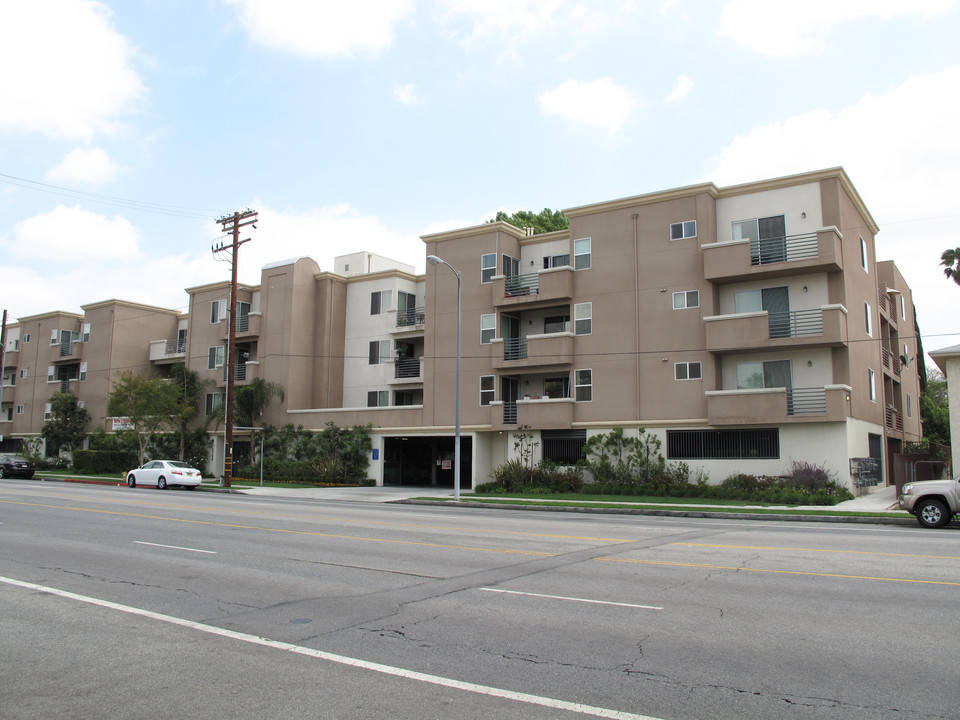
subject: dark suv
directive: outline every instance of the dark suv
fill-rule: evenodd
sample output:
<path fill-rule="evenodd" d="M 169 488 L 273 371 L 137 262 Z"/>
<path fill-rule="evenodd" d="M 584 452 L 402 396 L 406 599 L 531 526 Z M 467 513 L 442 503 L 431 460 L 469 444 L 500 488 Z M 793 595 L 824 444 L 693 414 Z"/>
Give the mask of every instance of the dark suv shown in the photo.
<path fill-rule="evenodd" d="M 35 473 L 35 464 L 22 456 L 12 455 L 4 455 L 0 457 L 0 478 L 8 478 L 17 477 L 29 479 L 33 477 Z"/>

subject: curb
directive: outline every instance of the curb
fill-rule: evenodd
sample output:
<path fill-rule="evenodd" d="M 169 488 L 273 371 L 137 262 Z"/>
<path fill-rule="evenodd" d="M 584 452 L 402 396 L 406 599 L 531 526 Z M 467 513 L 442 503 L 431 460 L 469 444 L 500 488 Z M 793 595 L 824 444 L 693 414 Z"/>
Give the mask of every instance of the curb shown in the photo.
<path fill-rule="evenodd" d="M 94 485 L 111 486 L 126 486 L 126 484 L 122 479 L 114 480 L 107 480 L 88 478 L 45 477 L 44 477 L 36 475 L 28 480 L 46 482 L 57 482 Z M 196 491 L 235 494 L 243 494 L 238 489 L 230 488 L 205 486 L 201 485 L 196 487 Z M 137 490 L 142 487 L 147 486 L 138 486 Z"/>
<path fill-rule="evenodd" d="M 569 506 L 523 505 L 461 501 L 456 507 L 526 511 L 547 511 L 598 514 L 637 515 L 700 518 L 751 520 L 869 524 L 892 525 L 916 525 L 915 518 L 884 517 L 789 515 L 758 513 L 716 512 L 697 510 L 674 510 L 622 508 L 593 508 Z M 431 506 L 452 506 L 452 501 L 439 501 L 400 499 L 392 502 L 403 504 Z"/>

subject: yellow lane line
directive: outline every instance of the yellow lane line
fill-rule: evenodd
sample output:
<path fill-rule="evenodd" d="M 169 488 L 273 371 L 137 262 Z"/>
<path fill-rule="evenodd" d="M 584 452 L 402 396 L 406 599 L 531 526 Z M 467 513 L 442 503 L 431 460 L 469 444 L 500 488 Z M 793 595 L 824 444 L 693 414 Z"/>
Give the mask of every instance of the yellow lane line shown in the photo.
<path fill-rule="evenodd" d="M 667 561 L 639 560 L 634 559 L 616 558 L 595 558 L 602 561 L 648 565 L 672 566 L 711 569 L 731 570 L 739 572 L 746 572 L 806 576 L 843 579 L 853 579 L 916 584 L 924 584 L 954 586 L 960 586 L 960 582 L 938 581 L 901 578 L 894 578 L 824 573 L 753 568 L 734 566 L 725 566 L 701 563 L 690 563 Z"/>
<path fill-rule="evenodd" d="M 960 560 L 960 557 L 952 556 L 927 555 L 917 554 L 889 553 L 866 551 L 809 548 L 800 548 L 769 546 L 756 546 L 713 544 L 681 542 L 669 543 L 677 546 L 731 549 L 768 551 L 791 551 L 825 553 L 863 555 L 890 557 L 932 559 Z"/>

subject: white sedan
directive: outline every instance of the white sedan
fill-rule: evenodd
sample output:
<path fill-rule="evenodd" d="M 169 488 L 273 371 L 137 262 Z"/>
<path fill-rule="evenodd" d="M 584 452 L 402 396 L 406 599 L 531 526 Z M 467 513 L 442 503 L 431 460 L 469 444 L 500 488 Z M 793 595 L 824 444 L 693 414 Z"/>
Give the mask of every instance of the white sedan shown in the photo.
<path fill-rule="evenodd" d="M 138 485 L 150 485 L 162 490 L 169 486 L 181 486 L 192 489 L 201 484 L 201 473 L 196 469 L 183 462 L 170 460 L 154 460 L 126 473 L 126 481 L 128 486 L 132 488 Z"/>

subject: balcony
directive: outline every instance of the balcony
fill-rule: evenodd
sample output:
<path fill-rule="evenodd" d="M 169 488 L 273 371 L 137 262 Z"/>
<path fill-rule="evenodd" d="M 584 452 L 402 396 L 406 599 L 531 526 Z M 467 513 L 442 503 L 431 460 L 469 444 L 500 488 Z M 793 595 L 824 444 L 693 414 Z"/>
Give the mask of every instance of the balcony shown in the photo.
<path fill-rule="evenodd" d="M 528 426 L 533 429 L 568 429 L 573 421 L 575 401 L 571 398 L 542 398 L 540 399 L 525 399 L 512 402 L 493 401 L 490 405 L 492 429 L 504 429 L 522 425 Z"/>
<path fill-rule="evenodd" d="M 234 378 L 235 384 L 247 384 L 254 379 L 260 377 L 259 362 L 255 361 L 247 361 L 245 362 L 239 362 L 235 364 L 234 373 Z M 223 376 L 224 382 L 226 382 L 226 376 L 227 368 L 225 365 Z"/>
<path fill-rule="evenodd" d="M 747 239 L 703 245 L 705 279 L 715 282 L 729 282 L 747 280 L 760 277 L 782 277 L 813 272 L 830 272 L 844 270 L 840 235 L 836 228 L 829 228 L 817 232 L 759 241 Z"/>
<path fill-rule="evenodd" d="M 769 313 L 765 311 L 706 317 L 705 324 L 707 349 L 712 352 L 777 349 L 784 347 L 809 347 L 842 346 L 847 344 L 846 308 L 839 305 L 831 305 L 817 309 L 784 313 Z"/>
<path fill-rule="evenodd" d="M 186 338 L 177 340 L 158 340 L 150 342 L 150 348 L 149 357 L 150 361 L 159 364 L 169 364 L 186 358 Z"/>
<path fill-rule="evenodd" d="M 706 391 L 708 423 L 712 425 L 742 425 L 775 424 L 803 422 L 843 422 L 848 414 L 849 385 L 830 385 L 825 387 L 803 388 L 780 388 Z"/>
<path fill-rule="evenodd" d="M 239 339 L 245 338 L 258 337 L 260 333 L 261 313 L 249 313 L 251 314 L 238 316 L 236 319 L 236 337 Z M 226 340 L 229 328 L 228 322 L 220 322 L 219 334 L 220 340 Z"/>
<path fill-rule="evenodd" d="M 885 424 L 887 429 L 903 432 L 903 417 L 902 412 L 898 411 L 896 408 L 888 406 L 885 410 Z"/>
<path fill-rule="evenodd" d="M 492 343 L 500 343 L 504 346 L 502 354 L 495 352 L 491 363 L 495 369 L 522 369 L 548 367 L 568 366 L 572 363 L 574 334 L 569 332 L 527 335 L 522 338 L 495 338 Z"/>
<path fill-rule="evenodd" d="M 881 346 L 881 354 L 882 364 L 884 371 L 896 378 L 900 378 L 902 370 L 902 364 L 900 359 L 895 352 L 884 346 Z"/>
<path fill-rule="evenodd" d="M 423 331 L 425 327 L 425 321 L 426 307 L 417 307 L 403 310 L 398 310 L 396 314 L 396 324 L 393 332 Z"/>
<path fill-rule="evenodd" d="M 573 295 L 573 269 L 567 265 L 563 267 L 546 269 L 535 273 L 509 276 L 495 276 L 492 280 L 494 299 L 494 306 L 499 308 L 516 306 L 533 307 L 549 305 L 564 300 L 569 301 Z"/>
<path fill-rule="evenodd" d="M 408 383 L 422 383 L 423 379 L 422 374 L 422 357 L 408 357 L 406 358 L 397 358 L 394 362 L 394 377 L 389 384 L 393 385 Z"/>
<path fill-rule="evenodd" d="M 52 361 L 55 363 L 64 362 L 74 362 L 79 360 L 82 356 L 82 351 L 83 343 L 76 340 L 72 341 L 64 342 L 52 347 L 53 355 Z"/>

